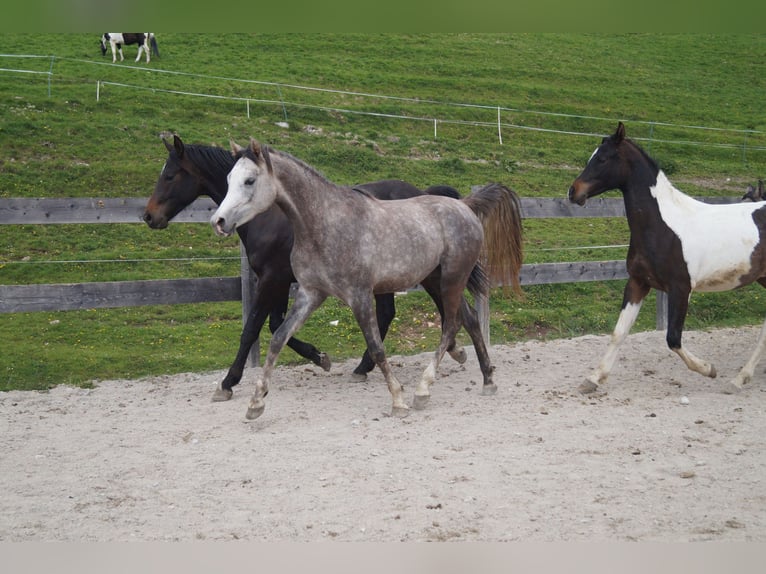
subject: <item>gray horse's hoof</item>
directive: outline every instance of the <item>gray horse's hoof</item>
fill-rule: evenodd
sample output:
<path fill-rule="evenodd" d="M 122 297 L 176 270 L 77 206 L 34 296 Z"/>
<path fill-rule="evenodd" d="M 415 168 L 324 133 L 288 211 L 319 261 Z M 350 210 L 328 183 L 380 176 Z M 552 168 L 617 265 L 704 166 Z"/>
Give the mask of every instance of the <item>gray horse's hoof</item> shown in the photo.
<path fill-rule="evenodd" d="M 410 409 L 406 407 L 392 407 L 392 411 L 391 416 L 398 418 L 403 418 L 407 417 L 410 413 Z"/>
<path fill-rule="evenodd" d="M 582 394 L 589 394 L 594 392 L 598 390 L 598 385 L 590 380 L 586 380 L 578 387 L 578 391 Z"/>
<path fill-rule="evenodd" d="M 493 383 L 483 385 L 481 395 L 485 396 L 489 396 L 494 395 L 497 393 L 497 385 Z"/>
<path fill-rule="evenodd" d="M 248 420 L 254 420 L 261 416 L 265 409 L 265 405 L 255 407 L 251 406 L 247 409 L 246 418 Z"/>
<path fill-rule="evenodd" d="M 461 347 L 450 352 L 449 351 L 450 356 L 457 362 L 460 364 L 464 364 L 467 360 L 468 356 L 467 353 L 463 347 Z"/>
<path fill-rule="evenodd" d="M 354 372 L 351 376 L 351 381 L 354 382 L 363 382 L 367 380 L 367 374 L 365 373 L 358 373 Z"/>
<path fill-rule="evenodd" d="M 416 410 L 424 410 L 429 401 L 431 395 L 414 395 L 413 406 Z"/>
<path fill-rule="evenodd" d="M 320 353 L 319 358 L 320 356 L 320 361 L 319 365 L 324 371 L 329 372 L 332 365 L 330 357 L 325 353 Z"/>
<path fill-rule="evenodd" d="M 222 402 L 230 400 L 232 398 L 233 392 L 231 389 L 227 389 L 217 388 L 214 393 L 212 400 L 214 402 Z"/>
<path fill-rule="evenodd" d="M 742 391 L 742 387 L 737 385 L 732 382 L 728 382 L 723 385 L 722 390 L 721 390 L 723 394 L 736 394 Z"/>

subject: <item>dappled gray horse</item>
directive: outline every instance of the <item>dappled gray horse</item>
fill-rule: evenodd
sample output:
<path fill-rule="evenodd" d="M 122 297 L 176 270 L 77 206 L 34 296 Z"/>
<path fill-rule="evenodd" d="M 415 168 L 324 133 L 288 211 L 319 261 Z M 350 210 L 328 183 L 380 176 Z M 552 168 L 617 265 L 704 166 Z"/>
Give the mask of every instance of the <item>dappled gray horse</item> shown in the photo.
<path fill-rule="evenodd" d="M 410 408 L 404 400 L 402 387 L 388 366 L 375 315 L 372 295 L 406 289 L 427 279 L 437 279 L 443 305 L 442 335 L 438 348 L 415 390 L 414 408 L 424 408 L 440 361 L 462 324 L 473 341 L 483 374 L 483 394 L 494 394 L 497 388 L 492 379 L 492 368 L 476 313 L 463 296 L 466 287 L 475 296 L 487 296 L 490 282 L 513 285 L 518 291 L 522 253 L 520 204 L 515 192 L 499 184 L 491 184 L 462 200 L 427 195 L 403 200 L 381 201 L 364 192 L 334 184 L 302 160 L 252 141 L 247 148 L 233 147 L 238 159 L 229 175 L 228 193 L 210 220 L 217 233 L 227 235 L 276 202 L 291 222 L 295 237 L 291 260 L 299 286 L 292 308 L 272 338 L 267 357 L 246 415 L 249 420 L 260 417 L 278 355 L 286 341 L 329 296 L 335 296 L 349 305 L 365 337 L 371 356 L 383 373 L 392 397 L 392 414 L 405 416 Z M 487 273 L 478 258 L 484 254 Z"/>

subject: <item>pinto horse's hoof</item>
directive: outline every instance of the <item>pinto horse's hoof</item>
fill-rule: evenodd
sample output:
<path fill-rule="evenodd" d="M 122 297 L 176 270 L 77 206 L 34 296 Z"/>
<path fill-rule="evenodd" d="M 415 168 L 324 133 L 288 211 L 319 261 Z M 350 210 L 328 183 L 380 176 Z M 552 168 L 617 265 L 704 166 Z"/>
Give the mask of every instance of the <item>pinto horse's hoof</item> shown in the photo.
<path fill-rule="evenodd" d="M 430 398 L 430 395 L 414 395 L 413 406 L 416 410 L 424 410 Z"/>
<path fill-rule="evenodd" d="M 351 381 L 354 382 L 363 382 L 367 380 L 367 374 L 365 373 L 361 373 L 353 372 L 351 376 Z"/>
<path fill-rule="evenodd" d="M 481 395 L 486 396 L 491 396 L 496 394 L 497 392 L 497 385 L 493 383 L 487 383 L 489 384 L 484 384 L 481 393 Z"/>
<path fill-rule="evenodd" d="M 590 380 L 586 380 L 578 387 L 578 391 L 582 394 L 589 394 L 594 392 L 598 390 L 598 385 Z"/>
<path fill-rule="evenodd" d="M 325 353 L 319 353 L 319 361 L 318 366 L 320 366 L 324 371 L 329 372 L 332 365 L 330 357 Z"/>
<path fill-rule="evenodd" d="M 231 389 L 227 389 L 217 388 L 214 393 L 212 398 L 212 402 L 224 402 L 229 400 L 232 398 L 233 392 Z"/>

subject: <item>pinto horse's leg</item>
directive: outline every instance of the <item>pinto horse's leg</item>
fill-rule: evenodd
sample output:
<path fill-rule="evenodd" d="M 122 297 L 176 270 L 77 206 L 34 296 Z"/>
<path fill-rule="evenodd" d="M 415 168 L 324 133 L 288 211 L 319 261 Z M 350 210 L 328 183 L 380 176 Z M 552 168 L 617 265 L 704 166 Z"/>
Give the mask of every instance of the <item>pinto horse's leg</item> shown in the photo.
<path fill-rule="evenodd" d="M 264 398 L 268 393 L 268 386 L 279 354 L 289 338 L 302 326 L 309 317 L 326 299 L 325 295 L 317 291 L 299 288 L 294 302 L 283 323 L 273 334 L 261 375 L 256 381 L 255 390 L 250 402 L 246 415 L 247 420 L 257 419 L 262 414 L 265 408 Z"/>
<path fill-rule="evenodd" d="M 393 374 L 387 361 L 373 303 L 372 294 L 360 291 L 353 294 L 347 301 L 364 336 L 370 356 L 375 363 L 381 369 L 392 397 L 392 416 L 405 417 L 409 412 L 409 406 L 404 402 L 402 386 Z"/>
<path fill-rule="evenodd" d="M 624 289 L 623 300 L 620 314 L 606 351 L 597 368 L 578 388 L 579 392 L 585 394 L 594 392 L 598 389 L 598 385 L 606 381 L 612 369 L 618 353 L 619 348 L 629 333 L 637 317 L 643 302 L 650 289 L 648 285 L 630 276 Z"/>
<path fill-rule="evenodd" d="M 679 355 L 689 369 L 711 378 L 716 378 L 716 369 L 712 364 L 697 357 L 692 353 L 682 347 L 682 333 L 686 315 L 688 310 L 690 290 L 682 290 L 668 291 L 668 325 L 666 337 L 667 344 L 670 349 Z"/>
<path fill-rule="evenodd" d="M 395 307 L 394 296 L 391 292 L 387 294 L 380 294 L 375 296 L 375 308 L 377 321 L 379 328 L 381 340 L 385 340 L 386 335 L 391 323 L 395 316 Z M 359 364 L 354 370 L 352 374 L 352 380 L 359 382 L 366 380 L 367 374 L 374 369 L 375 363 L 371 357 L 368 349 L 366 349 Z"/>

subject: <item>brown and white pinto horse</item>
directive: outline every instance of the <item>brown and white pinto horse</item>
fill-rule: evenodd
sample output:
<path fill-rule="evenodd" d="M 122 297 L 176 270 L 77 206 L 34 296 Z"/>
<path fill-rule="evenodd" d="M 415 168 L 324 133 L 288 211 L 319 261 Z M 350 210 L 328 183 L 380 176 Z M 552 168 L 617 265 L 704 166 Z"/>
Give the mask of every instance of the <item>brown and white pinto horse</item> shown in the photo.
<path fill-rule="evenodd" d="M 618 188 L 623 195 L 630 234 L 627 267 L 629 278 L 625 287 L 621 312 L 606 352 L 595 372 L 580 387 L 581 393 L 593 392 L 607 379 L 616 358 L 618 349 L 634 323 L 642 303 L 652 287 L 668 294 L 668 324 L 666 338 L 669 348 L 680 356 L 689 369 L 711 378 L 716 376 L 716 369 L 712 364 L 697 357 L 681 346 L 682 331 L 692 291 L 725 291 L 756 282 L 766 287 L 766 207 L 762 203 L 706 204 L 684 194 L 673 186 L 654 160 L 637 145 L 625 137 L 625 126 L 620 122 L 614 134 L 605 138 L 593 154 L 581 174 L 575 179 L 568 192 L 570 201 L 582 205 L 591 197 Z M 766 322 L 751 357 L 737 375 L 723 390 L 727 393 L 738 391 L 749 382 L 766 346 Z"/>

